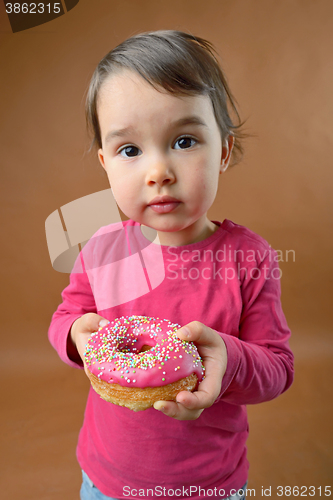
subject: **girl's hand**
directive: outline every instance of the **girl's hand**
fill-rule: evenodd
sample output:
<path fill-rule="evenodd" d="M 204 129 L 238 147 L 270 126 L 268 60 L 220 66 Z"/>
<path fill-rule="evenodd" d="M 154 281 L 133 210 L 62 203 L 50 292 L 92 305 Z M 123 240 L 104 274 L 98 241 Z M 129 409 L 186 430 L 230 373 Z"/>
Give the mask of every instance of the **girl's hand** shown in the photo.
<path fill-rule="evenodd" d="M 71 328 L 70 335 L 72 342 L 76 348 L 79 354 L 84 366 L 86 372 L 86 366 L 84 358 L 84 354 L 86 349 L 86 345 L 91 335 L 95 332 L 102 326 L 106 326 L 109 322 L 108 320 L 94 313 L 87 313 L 80 317 L 73 323 Z"/>
<path fill-rule="evenodd" d="M 199 385 L 198 390 L 194 392 L 182 391 L 177 395 L 176 402 L 168 401 L 159 401 L 154 404 L 154 408 L 173 418 L 180 420 L 193 420 L 198 418 L 204 409 L 210 407 L 215 401 L 221 390 L 221 383 L 227 367 L 227 352 L 225 344 L 221 337 L 212 329 L 197 321 L 195 321 L 186 325 L 177 331 L 178 337 L 183 340 L 190 341 L 195 343 L 202 358 L 205 369 L 205 378 Z"/>

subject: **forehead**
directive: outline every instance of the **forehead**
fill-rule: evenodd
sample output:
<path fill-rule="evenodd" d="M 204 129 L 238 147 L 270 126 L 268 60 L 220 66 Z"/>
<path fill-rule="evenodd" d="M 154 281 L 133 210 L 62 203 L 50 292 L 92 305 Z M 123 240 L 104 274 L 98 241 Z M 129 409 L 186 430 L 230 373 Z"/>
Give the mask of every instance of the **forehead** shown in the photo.
<path fill-rule="evenodd" d="M 154 126 L 158 126 L 170 120 L 175 121 L 180 120 L 186 116 L 192 116 L 201 117 L 203 121 L 207 121 L 215 120 L 211 101 L 208 96 L 200 95 L 174 95 L 161 88 L 156 89 L 135 72 L 128 70 L 124 70 L 107 78 L 100 89 L 97 102 L 97 111 L 102 133 L 104 128 L 112 123 L 121 126 L 126 126 L 144 121 L 150 121 Z"/>

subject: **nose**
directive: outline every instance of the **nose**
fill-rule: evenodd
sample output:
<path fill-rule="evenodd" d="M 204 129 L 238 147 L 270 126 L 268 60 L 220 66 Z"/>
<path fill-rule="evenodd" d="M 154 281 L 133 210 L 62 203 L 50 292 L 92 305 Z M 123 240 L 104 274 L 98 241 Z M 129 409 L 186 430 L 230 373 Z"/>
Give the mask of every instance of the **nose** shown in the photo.
<path fill-rule="evenodd" d="M 147 163 L 146 183 L 149 185 L 157 184 L 161 186 L 174 183 L 176 179 L 174 169 L 172 168 L 171 161 L 166 155 L 154 155 Z"/>

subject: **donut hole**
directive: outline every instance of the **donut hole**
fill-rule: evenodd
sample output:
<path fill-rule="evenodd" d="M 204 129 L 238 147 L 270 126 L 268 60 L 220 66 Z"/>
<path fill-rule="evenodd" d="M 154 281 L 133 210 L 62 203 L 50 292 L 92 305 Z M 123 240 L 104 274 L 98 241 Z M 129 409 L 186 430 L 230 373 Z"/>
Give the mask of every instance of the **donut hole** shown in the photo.
<path fill-rule="evenodd" d="M 142 346 L 139 352 L 145 352 L 150 350 L 154 347 L 150 345 L 146 345 L 146 344 Z"/>
<path fill-rule="evenodd" d="M 133 348 L 130 346 L 128 345 L 118 346 L 118 351 L 124 353 L 128 353 L 133 351 Z"/>
<path fill-rule="evenodd" d="M 139 354 L 139 353 L 143 353 L 152 349 L 155 346 L 151 345 L 145 344 L 138 350 L 132 345 L 125 344 L 121 345 L 118 345 L 117 351 L 124 353 L 129 353 L 131 352 Z"/>

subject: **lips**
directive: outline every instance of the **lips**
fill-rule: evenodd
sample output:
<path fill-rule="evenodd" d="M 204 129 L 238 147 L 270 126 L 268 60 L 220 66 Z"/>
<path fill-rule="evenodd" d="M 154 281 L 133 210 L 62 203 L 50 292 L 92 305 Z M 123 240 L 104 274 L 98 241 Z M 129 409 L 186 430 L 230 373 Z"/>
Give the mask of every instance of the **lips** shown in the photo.
<path fill-rule="evenodd" d="M 181 202 L 177 199 L 169 196 L 158 196 L 160 197 L 155 197 L 148 205 L 152 210 L 158 213 L 168 213 L 176 209 Z"/>

